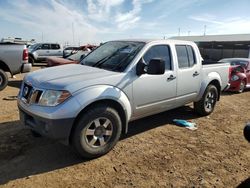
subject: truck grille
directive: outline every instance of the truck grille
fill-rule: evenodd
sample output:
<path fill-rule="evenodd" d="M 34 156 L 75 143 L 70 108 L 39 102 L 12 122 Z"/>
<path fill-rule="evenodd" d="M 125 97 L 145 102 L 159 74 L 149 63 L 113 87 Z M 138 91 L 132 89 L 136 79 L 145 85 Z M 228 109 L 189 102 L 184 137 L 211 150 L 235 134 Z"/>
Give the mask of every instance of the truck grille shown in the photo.
<path fill-rule="evenodd" d="M 43 92 L 44 91 L 36 89 L 30 85 L 26 83 L 25 82 L 22 90 L 22 99 L 25 103 L 29 104 L 38 103 L 41 96 Z"/>

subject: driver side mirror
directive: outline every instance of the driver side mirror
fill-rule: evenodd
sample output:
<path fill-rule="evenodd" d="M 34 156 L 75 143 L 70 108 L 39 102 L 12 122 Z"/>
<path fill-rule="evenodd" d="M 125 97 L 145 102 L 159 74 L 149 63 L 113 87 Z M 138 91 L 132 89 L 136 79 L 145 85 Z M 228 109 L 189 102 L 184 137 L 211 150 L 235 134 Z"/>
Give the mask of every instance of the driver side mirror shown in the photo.
<path fill-rule="evenodd" d="M 156 59 L 151 59 L 147 67 L 147 74 L 154 75 L 160 75 L 165 73 L 165 61 L 159 58 L 160 59 L 156 58 L 158 59 L 154 58 Z"/>
<path fill-rule="evenodd" d="M 139 76 L 146 73 L 152 75 L 160 75 L 165 73 L 165 61 L 159 58 L 153 58 L 155 59 L 151 59 L 149 63 L 148 64 L 148 65 L 145 63 L 143 59 L 141 59 L 138 63 L 136 67 L 136 74 Z"/>

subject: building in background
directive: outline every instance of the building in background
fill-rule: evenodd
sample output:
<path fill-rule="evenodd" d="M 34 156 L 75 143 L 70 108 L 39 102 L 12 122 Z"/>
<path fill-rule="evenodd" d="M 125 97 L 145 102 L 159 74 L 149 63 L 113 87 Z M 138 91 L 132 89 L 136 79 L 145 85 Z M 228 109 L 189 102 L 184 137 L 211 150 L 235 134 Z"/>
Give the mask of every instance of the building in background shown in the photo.
<path fill-rule="evenodd" d="M 250 58 L 250 34 L 235 34 L 233 35 L 215 35 L 193 36 L 184 36 L 172 37 L 171 39 L 185 40 L 190 41 L 194 41 L 198 46 L 200 50 L 202 57 L 206 60 L 217 61 L 223 58 L 241 57 L 242 58 Z"/>
<path fill-rule="evenodd" d="M 10 37 L 6 38 L 2 38 L 2 40 L 0 42 L 6 42 L 15 43 L 26 44 L 28 46 L 33 44 L 36 43 L 35 39 L 27 40 L 21 38 L 17 38 Z"/>

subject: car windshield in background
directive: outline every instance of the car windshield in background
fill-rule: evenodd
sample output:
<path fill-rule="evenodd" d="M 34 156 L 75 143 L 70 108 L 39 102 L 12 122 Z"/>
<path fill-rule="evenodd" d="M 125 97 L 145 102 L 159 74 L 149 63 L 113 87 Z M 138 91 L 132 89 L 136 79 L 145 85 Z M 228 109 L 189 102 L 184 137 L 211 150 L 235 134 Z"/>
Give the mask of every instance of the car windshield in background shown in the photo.
<path fill-rule="evenodd" d="M 247 61 L 231 61 L 230 64 L 232 66 L 239 65 L 245 68 L 247 67 L 248 63 Z"/>
<path fill-rule="evenodd" d="M 77 61 L 79 61 L 89 52 L 85 51 L 78 51 L 78 52 L 67 57 L 66 59 Z"/>
<path fill-rule="evenodd" d="M 97 67 L 102 68 L 108 70 L 119 72 L 123 72 L 136 55 L 145 44 L 144 42 L 121 41 L 112 41 L 104 44 L 99 47 L 87 56 L 81 61 L 81 64 L 89 66 Z"/>

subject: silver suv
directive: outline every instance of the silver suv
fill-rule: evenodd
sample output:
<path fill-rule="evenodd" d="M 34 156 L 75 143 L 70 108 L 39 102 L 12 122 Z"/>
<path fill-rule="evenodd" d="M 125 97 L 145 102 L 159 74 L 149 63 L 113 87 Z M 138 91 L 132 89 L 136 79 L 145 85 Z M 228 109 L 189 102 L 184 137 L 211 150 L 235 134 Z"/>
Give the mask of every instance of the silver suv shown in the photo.
<path fill-rule="evenodd" d="M 38 61 L 42 61 L 46 60 L 47 57 L 55 56 L 58 57 L 62 57 L 63 55 L 63 49 L 61 45 L 56 43 L 39 43 L 29 46 L 28 50 L 29 54 L 29 63 L 33 64 Z"/>

